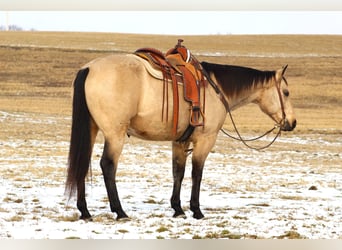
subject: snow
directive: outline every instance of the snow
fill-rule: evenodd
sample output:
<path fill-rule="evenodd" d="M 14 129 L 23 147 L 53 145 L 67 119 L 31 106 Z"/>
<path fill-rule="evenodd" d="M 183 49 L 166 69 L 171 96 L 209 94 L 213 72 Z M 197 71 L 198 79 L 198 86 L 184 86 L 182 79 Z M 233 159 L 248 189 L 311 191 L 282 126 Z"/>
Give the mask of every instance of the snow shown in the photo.
<path fill-rule="evenodd" d="M 342 172 L 341 163 L 342 135 L 287 134 L 282 136 L 271 149 L 260 152 L 252 151 L 220 134 L 216 145 L 206 162 L 202 184 L 200 198 L 202 211 L 206 217 L 201 220 L 193 220 L 189 205 L 191 186 L 191 176 L 190 158 L 188 162 L 181 194 L 182 205 L 187 216 L 186 220 L 172 218 L 173 213 L 169 201 L 172 190 L 171 147 L 169 142 L 145 142 L 132 138 L 128 139 L 121 158 L 117 176 L 119 194 L 124 209 L 130 217 L 130 221 L 116 221 L 115 216 L 110 211 L 99 163 L 102 147 L 101 142 L 95 145 L 92 161 L 92 177 L 87 180 L 87 197 L 88 207 L 93 217 L 93 221 L 78 220 L 79 213 L 75 205 L 75 199 L 68 200 L 64 193 L 64 188 L 68 147 L 68 137 L 62 140 L 9 138 L 1 141 L 0 170 L 0 238 L 29 239 L 60 239 L 71 238 L 104 239 L 209 238 L 225 238 L 229 237 L 248 238 L 276 238 L 285 235 L 289 232 L 297 232 L 302 238 L 319 239 L 341 239 L 342 231 Z M 39 121 L 20 113 L 0 113 L 0 120 L 15 119 L 35 124 Z M 57 124 L 63 117 L 43 117 L 39 122 Z"/>

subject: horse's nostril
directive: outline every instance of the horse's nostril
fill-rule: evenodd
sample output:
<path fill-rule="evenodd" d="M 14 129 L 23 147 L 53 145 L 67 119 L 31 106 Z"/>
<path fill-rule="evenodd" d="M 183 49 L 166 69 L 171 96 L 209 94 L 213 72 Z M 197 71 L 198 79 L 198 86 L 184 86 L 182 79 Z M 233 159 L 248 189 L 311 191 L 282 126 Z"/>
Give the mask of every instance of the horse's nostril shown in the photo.
<path fill-rule="evenodd" d="M 293 120 L 291 124 L 288 120 L 285 120 L 285 122 L 281 129 L 284 131 L 291 131 L 295 129 L 296 125 L 296 120 Z"/>

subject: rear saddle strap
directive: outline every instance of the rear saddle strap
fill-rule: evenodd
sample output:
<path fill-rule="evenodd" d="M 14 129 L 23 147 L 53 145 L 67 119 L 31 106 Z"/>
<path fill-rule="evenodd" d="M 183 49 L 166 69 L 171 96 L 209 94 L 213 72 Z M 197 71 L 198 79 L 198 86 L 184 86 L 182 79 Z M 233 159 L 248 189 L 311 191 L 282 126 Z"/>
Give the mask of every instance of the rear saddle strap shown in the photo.
<path fill-rule="evenodd" d="M 173 98 L 173 135 L 176 135 L 177 131 L 179 114 L 179 105 L 178 82 L 182 82 L 184 90 L 184 99 L 191 103 L 190 112 L 190 126 L 194 127 L 199 126 L 204 126 L 204 112 L 202 112 L 200 104 L 200 87 L 205 84 L 205 82 L 200 63 L 191 55 L 190 51 L 180 44 L 184 40 L 179 39 L 176 46 L 168 51 L 165 56 L 160 50 L 152 48 L 141 48 L 133 53 L 150 62 L 151 65 L 162 72 L 164 85 L 163 96 L 162 119 L 163 121 L 164 113 L 165 94 L 167 99 L 168 80 L 171 80 L 172 84 Z M 166 121 L 168 116 L 168 104 L 166 100 Z M 203 108 L 205 103 L 203 99 Z"/>

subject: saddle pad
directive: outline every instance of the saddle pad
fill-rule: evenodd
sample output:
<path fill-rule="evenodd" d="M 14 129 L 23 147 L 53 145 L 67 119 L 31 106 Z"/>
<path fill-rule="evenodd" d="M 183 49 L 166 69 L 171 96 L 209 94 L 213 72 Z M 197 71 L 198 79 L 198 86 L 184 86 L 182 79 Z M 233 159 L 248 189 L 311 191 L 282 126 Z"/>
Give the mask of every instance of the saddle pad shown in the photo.
<path fill-rule="evenodd" d="M 136 59 L 143 63 L 143 64 L 150 75 L 155 78 L 161 80 L 163 80 L 163 75 L 161 71 L 155 68 L 146 60 L 136 55 L 133 55 Z M 178 84 L 182 85 L 181 81 L 180 83 L 179 81 Z"/>

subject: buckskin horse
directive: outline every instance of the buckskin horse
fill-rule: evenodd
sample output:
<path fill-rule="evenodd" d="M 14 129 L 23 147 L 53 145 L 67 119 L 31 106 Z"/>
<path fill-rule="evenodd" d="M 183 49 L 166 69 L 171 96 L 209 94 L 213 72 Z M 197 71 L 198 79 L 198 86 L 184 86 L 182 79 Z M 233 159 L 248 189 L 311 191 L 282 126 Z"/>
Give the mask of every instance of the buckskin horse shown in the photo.
<path fill-rule="evenodd" d="M 296 121 L 292 106 L 289 99 L 289 93 L 287 83 L 284 77 L 285 68 L 273 71 L 262 71 L 250 68 L 216 64 L 205 62 L 201 63 L 207 79 L 211 84 L 200 87 L 205 89 L 205 122 L 204 126 L 194 128 L 190 136 L 183 141 L 178 140 L 189 126 L 189 103 L 182 98 L 179 98 L 179 119 L 176 133 L 172 133 L 173 125 L 171 111 L 168 119 L 161 120 L 163 96 L 163 80 L 155 78 L 148 72 L 141 59 L 133 54 L 123 55 L 110 55 L 91 61 L 80 69 L 74 81 L 73 105 L 71 134 L 66 185 L 66 192 L 71 196 L 77 192 L 77 207 L 81 214 L 80 219 L 90 219 L 91 215 L 88 211 L 85 194 L 85 178 L 89 170 L 92 151 L 98 131 L 102 131 L 105 140 L 103 152 L 100 163 L 109 200 L 111 211 L 117 214 L 117 220 L 128 218 L 121 205 L 116 184 L 116 172 L 118 165 L 118 160 L 124 146 L 125 136 L 134 136 L 142 139 L 154 141 L 172 141 L 173 192 L 171 198 L 171 206 L 174 210 L 174 217 L 186 217 L 181 205 L 180 192 L 184 174 L 186 161 L 192 143 L 192 185 L 190 207 L 194 218 L 199 219 L 205 217 L 201 211 L 199 199 L 201 179 L 206 158 L 213 147 L 228 112 L 249 103 L 256 103 L 262 111 L 275 121 L 283 131 L 292 131 L 296 125 Z M 169 109 L 172 110 L 172 95 L 168 95 Z M 179 94 L 183 92 L 183 87 L 178 85 Z M 171 84 L 167 84 L 171 94 Z"/>

